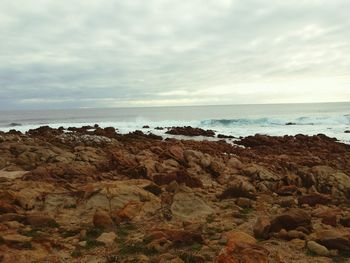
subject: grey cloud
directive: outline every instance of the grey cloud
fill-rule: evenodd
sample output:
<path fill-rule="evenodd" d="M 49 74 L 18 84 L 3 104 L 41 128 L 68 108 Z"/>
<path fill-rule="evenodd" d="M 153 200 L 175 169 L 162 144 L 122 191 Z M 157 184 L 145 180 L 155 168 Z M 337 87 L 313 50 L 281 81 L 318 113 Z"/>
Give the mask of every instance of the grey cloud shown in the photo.
<path fill-rule="evenodd" d="M 311 101 L 324 100 L 327 95 L 315 96 L 319 84 L 310 86 L 315 80 L 327 77 L 327 82 L 320 81 L 319 86 L 334 82 L 328 89 L 330 99 L 350 100 L 348 91 L 350 79 L 348 72 L 350 65 L 350 20 L 348 13 L 350 2 L 346 0 L 330 1 L 320 0 L 287 1 L 239 0 L 213 0 L 209 1 L 191 0 L 181 2 L 168 0 L 92 1 L 75 0 L 67 2 L 48 0 L 5 0 L 0 2 L 0 108 L 76 107 L 127 106 L 173 104 L 245 103 L 286 101 L 286 95 L 294 102 L 303 91 Z M 280 87 L 275 83 L 281 83 L 282 92 L 272 92 L 270 87 Z M 249 92 L 249 96 L 245 95 L 247 90 L 257 92 Z"/>

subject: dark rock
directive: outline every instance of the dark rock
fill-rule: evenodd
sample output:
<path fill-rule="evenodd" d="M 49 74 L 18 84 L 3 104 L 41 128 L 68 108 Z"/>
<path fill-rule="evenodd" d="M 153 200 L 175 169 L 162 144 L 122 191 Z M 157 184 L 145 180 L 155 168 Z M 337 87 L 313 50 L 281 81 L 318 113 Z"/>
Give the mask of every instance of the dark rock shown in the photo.
<path fill-rule="evenodd" d="M 187 126 L 183 127 L 173 127 L 165 133 L 168 134 L 176 135 L 193 136 L 201 136 L 210 137 L 214 137 L 215 133 L 213 130 L 206 130 L 199 128 L 194 128 L 190 126 Z"/>
<path fill-rule="evenodd" d="M 200 179 L 194 177 L 189 175 L 186 170 L 179 170 L 170 173 L 160 174 L 156 174 L 154 177 L 154 182 L 159 185 L 166 185 L 172 182 L 172 181 L 176 181 L 178 184 L 183 183 L 190 187 L 203 187 L 203 185 Z"/>
<path fill-rule="evenodd" d="M 278 232 L 282 229 L 291 230 L 295 229 L 300 226 L 304 227 L 308 229 L 311 229 L 311 216 L 305 211 L 301 209 L 293 208 L 288 211 L 282 214 L 277 216 L 273 219 L 272 218 L 271 223 L 270 232 Z"/>
<path fill-rule="evenodd" d="M 316 193 L 312 193 L 312 194 L 300 196 L 298 199 L 298 202 L 300 205 L 307 204 L 311 206 L 314 206 L 318 204 L 328 204 L 331 200 L 331 198 L 327 195 Z"/>

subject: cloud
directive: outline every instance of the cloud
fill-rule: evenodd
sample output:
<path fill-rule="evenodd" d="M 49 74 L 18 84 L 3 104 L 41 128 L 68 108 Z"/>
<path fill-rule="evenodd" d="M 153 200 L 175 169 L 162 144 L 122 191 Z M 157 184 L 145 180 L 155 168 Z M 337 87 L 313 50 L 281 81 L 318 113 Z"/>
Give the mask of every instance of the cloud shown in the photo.
<path fill-rule="evenodd" d="M 303 0 L 299 1 L 223 0 L 209 0 L 204 2 L 200 0 L 177 1 L 169 0 L 132 0 L 128 1 L 110 0 L 91 1 L 75 0 L 67 2 L 48 0 L 5 0 L 0 2 L 0 109 L 17 108 L 111 107 L 120 106 L 169 105 L 289 102 L 338 101 L 349 101 L 350 35 L 349 1 Z"/>

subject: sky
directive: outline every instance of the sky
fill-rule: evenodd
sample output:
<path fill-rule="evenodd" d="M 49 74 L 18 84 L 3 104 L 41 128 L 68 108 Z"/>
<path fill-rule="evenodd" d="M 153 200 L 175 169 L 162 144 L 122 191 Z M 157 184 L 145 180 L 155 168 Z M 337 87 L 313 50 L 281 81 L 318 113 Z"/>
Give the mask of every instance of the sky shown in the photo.
<path fill-rule="evenodd" d="M 224 104 L 350 101 L 350 0 L 294 0 L 289 1 L 273 0 L 188 0 L 184 1 L 166 0 L 72 0 L 68 1 L 46 0 L 0 0 L 0 109 L 26 109 L 104 107 L 119 107 Z"/>

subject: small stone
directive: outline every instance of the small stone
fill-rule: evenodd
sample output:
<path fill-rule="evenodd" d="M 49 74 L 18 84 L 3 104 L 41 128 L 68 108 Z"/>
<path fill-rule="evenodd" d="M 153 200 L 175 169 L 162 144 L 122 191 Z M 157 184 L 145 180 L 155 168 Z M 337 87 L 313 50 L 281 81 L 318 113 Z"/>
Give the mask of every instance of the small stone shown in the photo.
<path fill-rule="evenodd" d="M 82 241 L 78 243 L 80 245 L 78 246 L 85 247 L 87 243 L 86 241 Z"/>
<path fill-rule="evenodd" d="M 32 238 L 33 237 L 29 237 L 18 234 L 10 234 L 2 236 L 2 240 L 3 239 L 5 243 L 24 243 L 31 242 Z"/>
<path fill-rule="evenodd" d="M 16 221 L 7 221 L 9 222 L 5 222 L 4 224 L 11 229 L 17 229 L 23 227 L 24 225 Z"/>
<path fill-rule="evenodd" d="M 307 248 L 312 252 L 318 255 L 323 256 L 328 256 L 330 254 L 328 249 L 324 246 L 321 245 L 314 241 L 308 241 L 307 244 Z"/>
<path fill-rule="evenodd" d="M 114 232 L 110 232 L 108 233 L 104 233 L 99 236 L 96 240 L 103 243 L 107 246 L 112 246 L 115 241 L 115 240 L 117 237 L 117 236 Z"/>

